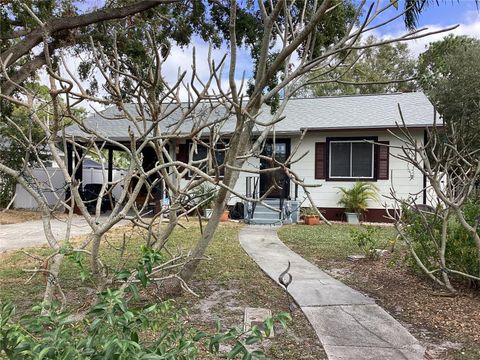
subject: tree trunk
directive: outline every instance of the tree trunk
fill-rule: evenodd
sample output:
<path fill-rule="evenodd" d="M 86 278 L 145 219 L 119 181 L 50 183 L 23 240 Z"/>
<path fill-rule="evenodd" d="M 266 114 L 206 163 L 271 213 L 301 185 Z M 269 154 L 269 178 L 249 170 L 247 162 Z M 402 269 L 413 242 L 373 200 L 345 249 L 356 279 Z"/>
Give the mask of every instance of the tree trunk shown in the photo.
<path fill-rule="evenodd" d="M 52 303 L 55 298 L 55 288 L 61 289 L 59 288 L 58 279 L 60 269 L 64 256 L 63 254 L 58 253 L 52 257 L 51 261 L 50 266 L 47 266 L 46 286 L 44 294 L 41 314 L 46 315 L 50 311 L 50 307 Z"/>

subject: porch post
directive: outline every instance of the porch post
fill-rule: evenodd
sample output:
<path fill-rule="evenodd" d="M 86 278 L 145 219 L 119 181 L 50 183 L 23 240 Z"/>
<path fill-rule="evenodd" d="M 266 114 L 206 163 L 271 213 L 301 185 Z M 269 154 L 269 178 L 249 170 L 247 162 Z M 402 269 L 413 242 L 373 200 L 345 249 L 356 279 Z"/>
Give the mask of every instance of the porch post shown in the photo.
<path fill-rule="evenodd" d="M 76 167 L 74 177 L 81 185 L 83 188 L 83 158 L 82 160 L 83 154 L 83 150 L 81 149 L 77 149 L 78 156 L 78 160 L 76 157 L 75 166 Z"/>
<path fill-rule="evenodd" d="M 112 183 L 113 179 L 113 148 L 108 148 L 108 182 L 111 183 Z"/>
<path fill-rule="evenodd" d="M 72 153 L 72 149 L 70 145 L 67 145 L 66 151 L 67 167 L 68 173 L 71 177 L 73 174 L 73 162 Z"/>
<path fill-rule="evenodd" d="M 67 146 L 65 150 L 65 154 L 67 163 L 67 170 L 70 177 L 73 177 L 73 163 L 72 152 L 72 148 L 71 146 L 67 144 Z M 65 201 L 67 201 L 71 196 L 70 186 L 67 186 L 66 179 L 65 180 Z M 68 212 L 67 208 L 65 208 L 65 212 Z"/>

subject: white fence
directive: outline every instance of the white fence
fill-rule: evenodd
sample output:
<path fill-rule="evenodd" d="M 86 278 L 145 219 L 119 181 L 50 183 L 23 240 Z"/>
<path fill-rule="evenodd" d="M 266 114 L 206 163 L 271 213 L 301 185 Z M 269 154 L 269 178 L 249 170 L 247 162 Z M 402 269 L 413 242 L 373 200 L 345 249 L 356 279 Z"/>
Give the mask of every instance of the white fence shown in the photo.
<path fill-rule="evenodd" d="M 64 200 L 65 193 L 64 188 L 65 182 L 63 174 L 59 168 L 48 168 L 46 170 L 38 168 L 40 169 L 32 169 L 32 175 L 36 180 L 38 185 L 38 189 L 35 189 L 45 198 L 49 205 L 53 206 L 59 203 L 59 200 Z M 38 208 L 37 202 L 21 185 L 17 184 L 16 187 L 16 193 L 14 203 L 14 208 L 25 209 L 34 209 Z M 94 183 L 104 183 L 106 180 L 106 174 L 100 169 L 92 169 L 83 169 L 83 185 Z M 113 197 L 117 200 L 121 194 L 123 181 L 119 181 L 119 182 L 112 191 Z M 121 170 L 113 170 L 113 180 L 117 181 L 122 179 L 124 175 Z M 35 183 L 32 179 L 32 184 Z"/>

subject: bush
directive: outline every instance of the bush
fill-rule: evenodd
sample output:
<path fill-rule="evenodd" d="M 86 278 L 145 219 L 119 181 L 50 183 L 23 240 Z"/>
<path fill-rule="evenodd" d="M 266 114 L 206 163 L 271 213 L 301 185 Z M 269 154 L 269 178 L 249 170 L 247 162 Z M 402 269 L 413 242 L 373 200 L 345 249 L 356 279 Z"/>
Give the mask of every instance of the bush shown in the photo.
<path fill-rule="evenodd" d="M 379 256 L 378 249 L 384 249 L 384 244 L 380 245 L 379 230 L 377 227 L 371 226 L 363 226 L 359 229 L 352 229 L 350 233 L 351 238 L 358 246 L 363 252 L 367 258 L 377 260 Z"/>
<path fill-rule="evenodd" d="M 2 305 L 0 311 L 0 358 L 3 352 L 10 359 L 173 359 L 195 359 L 200 346 L 213 354 L 219 353 L 220 343 L 229 342 L 232 347 L 227 356 L 230 360 L 240 355 L 243 359 L 264 358 L 264 353 L 258 350 L 251 351 L 245 346 L 260 343 L 264 337 L 269 335 L 277 321 L 284 325 L 290 317 L 288 314 L 281 314 L 264 322 L 265 335 L 255 326 L 246 332 L 241 328 L 234 328 L 221 333 L 219 324 L 216 333 L 209 334 L 187 327 L 185 320 L 185 311 L 175 309 L 173 302 L 169 301 L 136 309 L 129 308 L 124 296 L 117 290 L 108 290 L 101 295 L 100 302 L 90 310 L 83 321 L 75 323 L 68 321 L 71 314 L 52 310 L 48 316 L 26 316 L 14 321 L 15 307 L 10 304 Z M 38 313 L 40 307 L 33 309 Z"/>
<path fill-rule="evenodd" d="M 433 214 L 427 213 L 420 214 L 418 210 L 408 209 L 403 209 L 402 217 L 402 221 L 405 225 L 404 232 L 411 243 L 415 252 L 421 261 L 430 269 L 439 268 L 439 251 L 442 228 L 442 220 Z M 463 272 L 471 275 L 478 276 L 479 270 L 477 248 L 474 240 L 454 216 L 448 224 L 447 239 L 445 255 L 447 268 Z M 473 225 L 480 214 L 480 201 L 477 199 L 471 199 L 466 204 L 464 208 L 465 217 L 468 223 Z M 407 256 L 408 264 L 417 270 L 420 268 L 411 253 Z M 478 282 L 461 277 L 470 286 L 474 285 L 479 286 Z M 424 215 L 426 222 L 422 219 Z M 453 273 L 451 276 L 456 277 Z"/>
<path fill-rule="evenodd" d="M 37 315 L 45 308 L 45 304 L 38 305 L 32 310 L 33 316 L 24 316 L 17 320 L 15 316 L 15 307 L 11 304 L 0 304 L 0 359 L 4 353 L 10 359 L 178 359 L 194 359 L 201 348 L 213 354 L 218 354 L 221 343 L 227 343 L 232 346 L 226 357 L 232 359 L 240 355 L 242 359 L 265 358 L 263 352 L 257 350 L 251 351 L 246 346 L 260 343 L 264 337 L 268 337 L 276 322 L 286 327 L 286 322 L 292 318 L 287 314 L 281 313 L 263 322 L 263 332 L 255 326 L 246 331 L 239 327 L 221 331 L 221 325 L 217 324 L 216 332 L 210 334 L 194 329 L 187 324 L 185 310 L 176 309 L 172 300 L 136 308 L 131 306 L 131 302 L 140 300 L 137 283 L 144 288 L 150 284 L 152 271 L 163 259 L 159 252 L 147 247 L 142 247 L 142 254 L 134 271 L 123 271 L 115 273 L 115 280 L 122 282 L 134 277 L 137 282 L 130 283 L 124 291 L 117 289 L 108 289 L 99 295 L 98 303 L 90 309 L 82 321 L 72 322 L 73 314 L 68 311 L 60 311 L 56 303 L 49 307 L 47 315 Z M 91 274 L 85 267 L 78 253 L 73 253 L 73 259 L 80 268 L 82 278 L 87 281 Z"/>

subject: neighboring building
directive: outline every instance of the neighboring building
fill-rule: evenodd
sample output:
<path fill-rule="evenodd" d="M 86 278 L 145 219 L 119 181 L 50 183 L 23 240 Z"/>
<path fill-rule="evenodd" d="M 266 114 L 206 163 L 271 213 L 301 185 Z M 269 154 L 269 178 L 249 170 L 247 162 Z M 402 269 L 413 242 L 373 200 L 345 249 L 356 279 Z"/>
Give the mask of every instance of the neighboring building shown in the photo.
<path fill-rule="evenodd" d="M 43 168 L 40 167 L 31 169 L 31 173 L 38 183 L 38 189 L 46 200 L 48 204 L 52 206 L 59 204 L 59 199 L 64 200 L 65 192 L 65 180 L 62 172 L 54 160 L 51 166 Z M 102 169 L 102 164 L 89 158 L 85 158 L 82 164 L 82 182 L 84 186 L 88 184 L 102 184 L 105 175 Z M 19 209 L 37 209 L 38 205 L 36 201 L 18 182 L 15 189 L 15 197 L 13 207 Z M 112 168 L 113 179 L 120 182 L 115 187 L 112 192 L 114 199 L 118 199 L 121 193 L 122 179 L 124 175 L 123 170 L 115 167 Z M 63 158 L 63 153 L 60 157 Z"/>
<path fill-rule="evenodd" d="M 425 179 L 417 169 L 394 157 L 395 153 L 401 152 L 401 143 L 391 132 L 398 134 L 397 124 L 401 125 L 400 106 L 406 125 L 412 134 L 420 143 L 424 141 L 426 134 L 425 128 L 433 126 L 434 108 L 422 92 L 413 93 L 368 95 L 338 96 L 290 100 L 283 113 L 284 120 L 275 125 L 275 153 L 277 158 L 285 160 L 298 145 L 296 157 L 305 156 L 291 165 L 291 169 L 308 184 L 322 185 L 309 189 L 316 206 L 322 210 L 329 220 L 342 220 L 344 211 L 336 205 L 340 197 L 338 187 L 350 187 L 357 179 L 375 182 L 382 196 L 382 204 L 372 202 L 366 216 L 367 221 L 385 221 L 385 205 L 390 208 L 393 204 L 389 197 L 391 187 L 401 197 L 418 196 L 420 202 L 426 203 Z M 237 192 L 250 196 L 261 196 L 275 179 L 277 183 L 284 183 L 283 188 L 273 191 L 268 196 L 274 206 L 281 206 L 288 200 L 301 204 L 305 197 L 302 189 L 294 186 L 282 172 L 257 175 L 245 171 L 240 177 L 235 188 Z M 84 126 L 94 129 L 104 136 L 120 142 L 128 142 L 127 130 L 132 123 L 124 119 L 106 120 L 97 114 L 84 120 Z M 171 153 L 178 160 L 187 161 L 190 145 L 187 140 L 177 141 Z M 255 169 L 270 167 L 268 163 L 252 157 L 244 166 Z M 222 126 L 222 133 L 226 139 L 233 130 L 234 122 L 229 120 Z M 86 135 L 78 126 L 71 126 L 67 132 L 78 137 Z M 144 156 L 147 162 L 154 162 L 153 151 L 146 149 Z M 270 116 L 269 109 L 265 108 L 258 120 L 268 121 Z M 274 146 L 269 138 L 264 151 L 270 155 Z M 113 107 L 104 111 L 107 117 L 114 118 L 116 111 Z M 239 198 L 232 196 L 229 201 L 230 205 L 240 202 Z M 195 157 L 201 159 L 203 151 L 199 148 Z M 303 131 L 307 132 L 300 145 L 299 141 Z M 375 145 L 365 141 L 368 140 L 389 146 Z M 175 112 L 170 120 L 175 123 Z M 211 114 L 205 121 L 213 119 Z M 263 129 L 258 126 L 258 134 Z M 185 125 L 184 132 L 189 130 Z"/>

